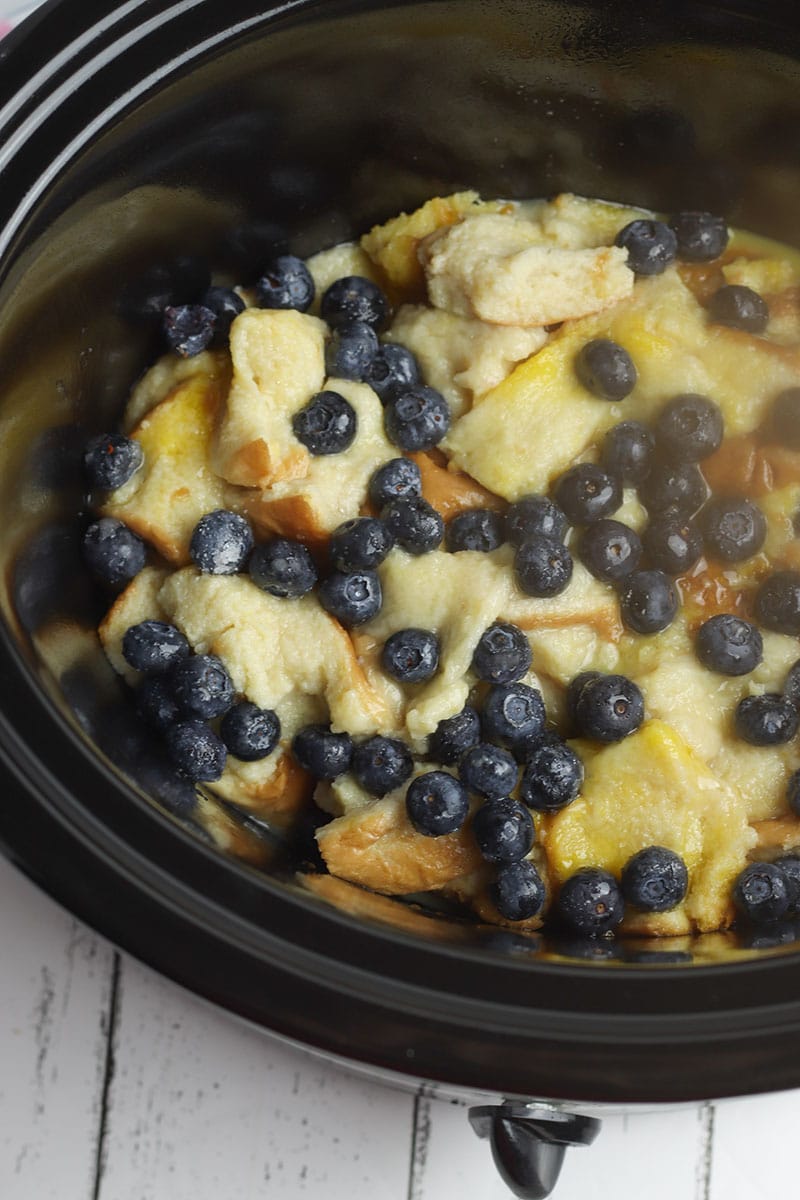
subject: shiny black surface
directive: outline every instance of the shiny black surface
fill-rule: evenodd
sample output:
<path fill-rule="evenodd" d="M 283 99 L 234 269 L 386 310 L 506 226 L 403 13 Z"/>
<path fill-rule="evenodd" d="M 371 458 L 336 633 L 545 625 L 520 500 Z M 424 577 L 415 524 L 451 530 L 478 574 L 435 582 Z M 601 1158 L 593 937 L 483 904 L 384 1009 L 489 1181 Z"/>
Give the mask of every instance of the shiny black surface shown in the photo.
<path fill-rule="evenodd" d="M 673 1100 L 800 1085 L 800 972 L 791 927 L 769 932 L 758 956 L 740 959 L 722 946 L 719 962 L 670 961 L 669 950 L 593 946 L 594 961 L 540 955 L 537 942 L 429 917 L 430 937 L 340 915 L 293 887 L 286 850 L 275 846 L 271 874 L 240 865 L 204 841 L 194 794 L 172 777 L 134 719 L 91 631 L 104 607 L 79 565 L 80 448 L 86 436 L 113 418 L 156 345 L 146 299 L 197 289 L 211 264 L 247 277 L 278 236 L 305 254 L 436 193 L 473 185 L 489 195 L 540 195 L 564 189 L 663 207 L 709 206 L 744 225 L 800 244 L 800 104 L 794 97 L 800 26 L 784 4 L 685 5 L 488 2 L 371 6 L 333 1 L 281 5 L 143 2 L 129 11 L 84 0 L 54 0 L 0 47 L 0 563 L 0 758 L 4 765 L 0 838 L 7 854 L 62 902 L 122 946 L 191 988 L 259 1024 L 320 1048 L 395 1071 L 503 1093 L 599 1100 Z"/>

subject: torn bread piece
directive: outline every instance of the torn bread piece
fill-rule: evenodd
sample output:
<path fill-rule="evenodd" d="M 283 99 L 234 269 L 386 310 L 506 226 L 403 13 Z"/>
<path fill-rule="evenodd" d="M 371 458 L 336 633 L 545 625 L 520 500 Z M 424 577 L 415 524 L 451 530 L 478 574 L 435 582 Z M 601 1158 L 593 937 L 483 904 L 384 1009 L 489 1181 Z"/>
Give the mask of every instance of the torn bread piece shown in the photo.
<path fill-rule="evenodd" d="M 486 214 L 469 217 L 457 225 L 430 236 L 419 246 L 431 304 L 440 309 L 500 326 L 540 327 L 596 313 L 632 294 L 635 276 L 627 265 L 627 250 L 613 246 L 573 250 L 542 243 L 542 233 L 533 225 L 512 215 Z"/>
<path fill-rule="evenodd" d="M 210 463 L 217 424 L 223 407 L 227 382 L 227 372 L 199 373 L 178 374 L 181 381 L 145 414 L 130 434 L 140 444 L 144 455 L 143 464 L 128 482 L 108 496 L 101 510 L 103 514 L 120 520 L 151 543 L 173 565 L 183 565 L 189 562 L 189 545 L 194 528 L 203 515 L 219 508 L 235 508 L 238 503 L 237 491 L 215 473 Z"/>
<path fill-rule="evenodd" d="M 327 710 L 334 728 L 364 735 L 378 732 L 386 716 L 384 707 L 359 666 L 349 636 L 339 624 L 323 610 L 313 595 L 286 602 L 260 590 L 247 576 L 202 575 L 190 568 L 173 573 L 165 582 L 159 596 L 161 605 L 199 653 L 217 653 L 224 661 L 237 691 L 259 706 L 275 710 L 284 725 L 292 708 L 299 703 L 307 711 L 309 698 L 318 698 L 318 705 Z"/>
<path fill-rule="evenodd" d="M 361 238 L 361 246 L 373 263 L 377 266 L 393 295 L 400 299 L 422 299 L 425 293 L 425 278 L 418 254 L 420 241 L 435 231 L 452 225 L 462 220 L 467 213 L 492 212 L 513 209 L 514 205 L 506 205 L 501 201 L 483 202 L 475 191 L 467 191 L 444 197 L 434 197 L 409 214 L 403 212 L 380 225 L 375 226 Z"/>
<path fill-rule="evenodd" d="M 528 492 L 544 492 L 563 471 L 588 453 L 611 426 L 624 419 L 652 420 L 670 397 L 683 392 L 712 396 L 722 411 L 728 436 L 750 432 L 760 425 L 776 392 L 796 384 L 800 367 L 800 351 L 771 343 L 763 338 L 709 322 L 706 312 L 672 267 L 660 276 L 638 279 L 632 296 L 603 313 L 565 324 L 538 353 L 520 365 L 469 412 L 455 422 L 441 445 L 454 463 L 495 493 L 513 502 Z M 588 340 L 607 337 L 619 344 L 631 355 L 639 374 L 631 396 L 613 405 L 595 398 L 580 384 L 575 371 L 575 357 Z"/>
<path fill-rule="evenodd" d="M 690 887 L 682 904 L 667 913 L 631 914 L 623 928 L 654 934 L 674 934 L 721 929 L 733 920 L 732 886 L 756 841 L 743 800 L 711 771 L 672 727 L 659 720 L 649 720 L 623 741 L 598 749 L 584 743 L 577 744 L 587 772 L 581 794 L 570 806 L 541 824 L 540 835 L 554 880 L 559 884 L 583 866 L 602 867 L 618 877 L 628 860 L 641 849 L 655 844 L 676 851 L 686 863 Z"/>
<path fill-rule="evenodd" d="M 169 573 L 164 569 L 148 566 L 137 575 L 118 596 L 99 625 L 98 632 L 101 643 L 113 668 L 129 685 L 134 686 L 141 678 L 141 673 L 128 664 L 122 653 L 123 638 L 128 629 L 146 620 L 166 620 L 167 616 L 159 601 L 159 593 Z"/>
<path fill-rule="evenodd" d="M 324 340 L 327 326 L 318 318 L 292 310 L 247 309 L 234 320 L 230 335 L 233 376 L 213 456 L 216 472 L 231 483 L 248 487 L 265 488 L 276 482 L 303 477 L 308 471 L 310 454 L 292 433 L 292 418 L 322 387 L 324 376 Z"/>
<path fill-rule="evenodd" d="M 242 507 L 259 531 L 300 539 L 314 549 L 324 549 L 333 530 L 345 521 L 358 516 L 367 500 L 368 486 L 372 475 L 381 464 L 397 456 L 398 451 L 389 441 L 384 431 L 383 408 L 377 396 L 367 384 L 329 377 L 323 387 L 336 392 L 352 405 L 357 417 L 357 433 L 350 447 L 334 455 L 309 456 L 308 471 L 302 478 L 278 482 L 263 492 L 250 491 L 242 497 Z"/>
<path fill-rule="evenodd" d="M 315 297 L 310 312 L 314 315 L 319 315 L 321 300 L 326 290 L 335 282 L 343 277 L 358 276 L 380 283 L 379 274 L 372 261 L 363 249 L 355 241 L 339 244 L 315 254 L 306 260 L 305 264 L 311 275 L 315 286 Z"/>
<path fill-rule="evenodd" d="M 404 305 L 397 311 L 386 340 L 403 345 L 413 353 L 419 362 L 426 383 L 441 392 L 447 399 L 453 419 L 458 418 L 507 377 L 513 368 L 541 349 L 549 337 L 544 329 L 491 325 L 477 319 L 419 305 Z"/>
<path fill-rule="evenodd" d="M 411 894 L 437 888 L 478 868 L 482 859 L 469 822 L 458 832 L 437 837 L 424 836 L 414 829 L 406 813 L 404 787 L 383 797 L 338 817 L 317 831 L 317 843 L 327 867 L 332 874 L 377 892 L 393 895 Z"/>

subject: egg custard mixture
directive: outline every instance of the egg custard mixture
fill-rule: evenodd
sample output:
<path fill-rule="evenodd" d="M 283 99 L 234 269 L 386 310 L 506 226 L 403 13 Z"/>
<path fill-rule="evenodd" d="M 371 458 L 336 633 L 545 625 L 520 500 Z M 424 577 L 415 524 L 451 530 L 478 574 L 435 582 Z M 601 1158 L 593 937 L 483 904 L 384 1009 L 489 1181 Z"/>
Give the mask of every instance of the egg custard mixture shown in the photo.
<path fill-rule="evenodd" d="M 278 253 L 253 289 L 218 286 L 162 314 L 166 352 L 132 390 L 120 432 L 101 433 L 86 448 L 85 463 L 97 515 L 83 542 L 88 567 L 117 596 L 99 629 L 103 647 L 181 773 L 231 804 L 281 829 L 316 805 L 318 848 L 327 871 L 302 878 L 322 896 L 442 894 L 472 908 L 480 920 L 532 930 L 547 922 L 592 936 L 612 932 L 676 936 L 776 920 L 800 906 L 800 253 L 735 230 L 710 213 L 685 212 L 657 221 L 649 212 L 567 194 L 544 202 L 485 202 L 469 191 L 433 200 L 305 261 Z"/>

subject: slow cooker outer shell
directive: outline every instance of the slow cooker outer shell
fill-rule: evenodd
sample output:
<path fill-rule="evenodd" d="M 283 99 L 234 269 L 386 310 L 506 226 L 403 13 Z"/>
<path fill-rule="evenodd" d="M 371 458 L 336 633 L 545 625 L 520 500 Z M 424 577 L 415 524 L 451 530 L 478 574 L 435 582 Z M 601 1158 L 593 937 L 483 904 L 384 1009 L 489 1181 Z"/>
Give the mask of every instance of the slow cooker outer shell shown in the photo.
<path fill-rule="evenodd" d="M 168 254 L 229 255 L 231 225 L 263 216 L 287 223 L 301 252 L 339 240 L 352 230 L 437 191 L 475 184 L 488 194 L 535 195 L 565 188 L 672 208 L 690 170 L 692 196 L 713 195 L 735 219 L 798 241 L 796 206 L 765 212 L 757 171 L 797 170 L 790 100 L 798 41 L 795 19 L 783 3 L 735 7 L 586 4 L 465 3 L 372 5 L 355 3 L 231 4 L 147 2 L 119 9 L 83 0 L 54 0 L 0 50 L 0 358 L 2 365 L 0 480 L 3 625 L 0 640 L 0 757 L 7 773 L 0 834 L 6 853 L 62 902 L 121 946 L 194 990 L 258 1024 L 325 1051 L 388 1070 L 491 1092 L 596 1101 L 669 1101 L 795 1086 L 800 1082 L 800 966 L 794 953 L 705 967 L 648 969 L 546 962 L 489 949 L 460 926 L 440 942 L 411 937 L 323 909 L 280 879 L 249 870 L 204 844 L 181 823 L 191 804 L 171 793 L 124 719 L 118 691 L 95 646 L 84 652 L 98 609 L 75 556 L 80 483 L 73 469 L 84 432 L 111 418 L 154 345 L 150 332 L 130 323 L 123 282 Z M 750 97 L 713 97 L 731 111 L 722 136 L 708 117 L 709 96 L 690 84 L 703 71 L 700 43 L 763 80 L 759 112 Z M 432 85 L 431 62 L 438 57 L 450 107 Z M 146 792 L 162 795 L 173 818 L 148 801 Z M 672 65 L 654 80 L 648 73 L 663 59 Z"/>

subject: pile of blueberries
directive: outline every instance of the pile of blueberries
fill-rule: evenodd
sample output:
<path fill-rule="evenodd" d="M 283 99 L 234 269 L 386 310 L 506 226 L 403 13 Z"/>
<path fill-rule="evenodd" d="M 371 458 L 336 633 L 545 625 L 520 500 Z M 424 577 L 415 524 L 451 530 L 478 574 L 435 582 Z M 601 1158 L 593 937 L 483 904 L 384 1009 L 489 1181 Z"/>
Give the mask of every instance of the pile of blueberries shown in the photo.
<path fill-rule="evenodd" d="M 449 552 L 494 550 L 505 541 L 513 545 L 515 578 L 523 593 L 542 598 L 562 593 L 573 575 L 573 558 L 566 537 L 590 573 L 617 588 L 623 622 L 637 634 L 655 634 L 672 623 L 680 603 L 674 578 L 691 569 L 704 553 L 727 564 L 742 561 L 759 552 L 767 530 L 762 512 L 747 498 L 711 498 L 699 464 L 723 443 L 723 415 L 710 398 L 689 393 L 669 400 L 651 428 L 629 419 L 607 434 L 599 462 L 574 465 L 556 481 L 550 496 L 527 495 L 501 514 L 474 508 L 445 523 L 423 496 L 419 467 L 405 456 L 384 463 L 370 480 L 369 501 L 379 516 L 350 519 L 332 533 L 324 577 L 304 543 L 277 537 L 256 545 L 245 518 L 224 509 L 205 515 L 193 533 L 190 554 L 199 571 L 225 575 L 245 570 L 261 589 L 288 601 L 316 590 L 321 605 L 348 628 L 376 616 L 383 601 L 377 568 L 395 545 L 416 556 L 444 544 Z M 529 856 L 535 835 L 532 812 L 556 812 L 579 795 L 584 769 L 576 752 L 547 727 L 541 693 L 519 681 L 530 665 L 530 647 L 522 630 L 499 622 L 485 631 L 475 651 L 472 670 L 487 688 L 480 712 L 471 705 L 441 724 L 430 739 L 427 758 L 454 771 L 434 770 L 413 777 L 405 793 L 409 819 L 421 834 L 435 837 L 462 829 L 477 798 L 472 827 L 483 857 L 497 868 L 490 895 L 502 917 L 517 922 L 541 912 L 545 887 Z M 177 768 L 196 782 L 217 780 L 229 753 L 246 762 L 270 755 L 281 737 L 278 715 L 239 698 L 223 663 L 213 655 L 193 655 L 182 633 L 163 622 L 145 621 L 127 631 L 122 650 L 128 663 L 143 674 L 136 700 L 144 719 L 161 732 Z M 386 436 L 405 453 L 435 448 L 449 429 L 450 411 L 441 393 L 425 385 L 410 351 L 378 339 L 391 311 L 384 293 L 368 279 L 350 276 L 334 282 L 321 299 L 321 315 L 333 331 L 325 349 L 328 375 L 369 383 L 384 404 Z M 687 887 L 687 871 L 678 854 L 654 845 L 633 856 L 618 881 L 601 869 L 584 867 L 563 884 L 556 905 L 561 919 L 582 933 L 602 934 L 620 923 L 626 903 L 644 911 L 665 911 L 680 902 Z M 349 770 L 370 795 L 380 796 L 408 782 L 415 771 L 410 749 L 399 740 L 376 736 L 356 745 L 347 734 L 311 725 L 292 741 L 295 759 L 317 779 L 330 780 Z M 725 221 L 705 213 L 682 213 L 669 223 L 637 219 L 617 235 L 636 274 L 656 275 L 676 259 L 706 261 L 718 257 L 728 241 Z M 618 741 L 638 728 L 645 714 L 638 685 L 623 676 L 587 672 L 572 681 L 567 695 L 571 733 L 602 742 Z M 170 348 L 187 357 L 224 340 L 244 303 L 236 291 L 211 286 L 199 304 L 165 307 L 162 330 Z M 762 661 L 762 638 L 756 625 L 727 613 L 707 620 L 697 633 L 697 656 L 709 670 L 728 675 L 745 675 Z M 120 521 L 101 517 L 84 534 L 84 557 L 96 578 L 113 589 L 125 585 L 146 565 L 146 545 Z M 737 707 L 734 726 L 741 737 L 756 745 L 775 745 L 794 737 L 800 724 L 800 662 L 781 693 L 747 697 Z M 344 397 L 326 389 L 293 418 L 294 433 L 313 455 L 341 454 L 357 436 L 357 414 Z M 637 368 L 624 348 L 605 338 L 586 344 L 575 359 L 576 375 L 590 394 L 609 403 L 624 399 L 636 386 Z M 800 888 L 800 872 L 785 863 L 748 866 L 734 891 L 738 907 L 754 921 L 773 919 L 781 903 L 765 903 L 763 889 L 786 894 L 785 912 L 794 910 Z M 406 628 L 389 637 L 382 651 L 382 668 L 401 684 L 431 679 L 439 665 L 439 641 L 432 631 Z M 114 433 L 97 436 L 85 449 L 89 486 L 100 491 L 119 488 L 143 465 L 140 444 Z M 307 311 L 314 299 L 314 283 L 303 261 L 285 253 L 272 261 L 255 288 L 259 306 Z M 764 628 L 800 635 L 800 572 L 770 574 L 755 594 L 755 613 Z M 727 285 L 710 299 L 709 319 L 753 332 L 763 332 L 769 313 L 762 299 L 748 288 Z M 773 436 L 800 449 L 800 388 L 778 395 L 770 417 Z M 651 518 L 642 536 L 610 516 L 621 504 L 623 485 L 635 486 Z M 800 771 L 789 784 L 789 803 L 800 816 Z"/>

